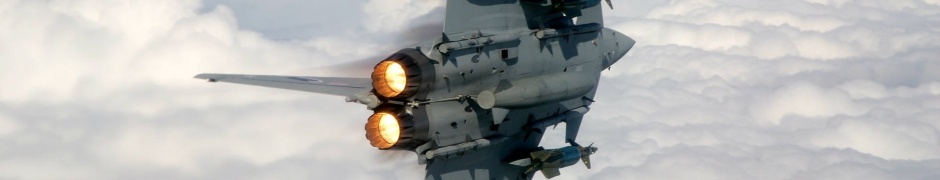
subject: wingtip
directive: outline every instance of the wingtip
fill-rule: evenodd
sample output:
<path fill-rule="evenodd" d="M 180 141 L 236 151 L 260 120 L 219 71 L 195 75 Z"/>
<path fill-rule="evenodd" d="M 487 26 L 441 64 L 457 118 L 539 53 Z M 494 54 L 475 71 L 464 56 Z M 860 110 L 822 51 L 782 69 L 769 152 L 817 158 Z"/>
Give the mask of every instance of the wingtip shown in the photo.
<path fill-rule="evenodd" d="M 200 79 L 208 79 L 209 74 L 201 73 L 203 74 L 198 74 L 193 77 L 193 78 Z"/>
<path fill-rule="evenodd" d="M 209 82 L 217 82 L 217 79 L 215 78 L 214 77 L 215 74 L 208 74 L 202 73 L 204 74 L 198 74 L 193 78 L 199 79 L 203 79 L 208 81 Z"/>

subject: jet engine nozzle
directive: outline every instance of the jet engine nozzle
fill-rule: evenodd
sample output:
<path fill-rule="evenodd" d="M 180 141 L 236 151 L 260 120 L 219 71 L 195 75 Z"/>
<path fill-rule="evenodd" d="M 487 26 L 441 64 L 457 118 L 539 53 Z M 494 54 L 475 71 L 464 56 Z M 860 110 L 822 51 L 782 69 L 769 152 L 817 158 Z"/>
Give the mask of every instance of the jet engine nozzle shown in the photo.
<path fill-rule="evenodd" d="M 401 134 L 401 128 L 398 117 L 389 113 L 383 112 L 379 112 L 370 116 L 365 127 L 366 131 L 366 136 L 372 146 L 382 149 L 389 149 L 397 143 Z"/>
<path fill-rule="evenodd" d="M 382 150 L 396 149 L 397 150 L 410 150 L 423 142 L 421 133 L 416 130 L 421 128 L 415 128 L 415 118 L 403 109 L 398 107 L 386 106 L 375 108 L 375 113 L 369 117 L 365 125 L 366 137 L 372 146 Z"/>
<path fill-rule="evenodd" d="M 401 63 L 397 61 L 393 60 L 385 60 L 376 65 L 372 75 L 373 81 L 373 86 L 380 95 L 387 97 L 395 97 L 403 93 L 405 89 L 408 79 L 406 75 L 405 71 Z"/>
<path fill-rule="evenodd" d="M 374 68 L 371 76 L 372 80 L 372 84 L 376 94 L 386 99 L 395 99 L 399 100 L 412 97 L 422 90 L 430 87 L 434 80 L 434 70 L 427 57 L 415 49 L 403 49 L 380 62 Z"/>

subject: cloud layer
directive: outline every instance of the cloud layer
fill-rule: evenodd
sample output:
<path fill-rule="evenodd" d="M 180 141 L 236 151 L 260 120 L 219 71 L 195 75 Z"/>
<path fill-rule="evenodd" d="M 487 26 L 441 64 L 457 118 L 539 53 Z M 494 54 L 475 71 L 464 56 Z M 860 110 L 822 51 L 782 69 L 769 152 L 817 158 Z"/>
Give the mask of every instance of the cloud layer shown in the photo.
<path fill-rule="evenodd" d="M 342 63 L 389 53 L 403 40 L 423 36 L 413 28 L 436 24 L 444 1 L 422 0 L 388 2 L 379 0 L 341 2 L 361 8 L 338 33 L 312 30 L 303 35 L 256 28 L 292 23 L 292 18 L 248 18 L 232 10 L 274 11 L 303 8 L 267 8 L 232 2 L 205 3 L 197 0 L 138 2 L 115 0 L 47 1 L 12 0 L 0 2 L 0 98 L 0 179 L 302 179 L 319 178 L 354 179 L 415 179 L 423 176 L 423 169 L 409 153 L 379 152 L 364 142 L 362 124 L 368 113 L 362 106 L 342 102 L 342 98 L 296 92 L 226 84 L 207 84 L 190 78 L 201 72 L 271 74 L 290 73 L 312 67 Z M 563 169 L 561 179 L 937 179 L 940 175 L 940 84 L 940 1 L 813 0 L 772 2 L 729 0 L 691 0 L 651 1 L 629 0 L 614 2 L 615 9 L 606 11 L 607 26 L 635 38 L 639 44 L 602 78 L 597 101 L 582 126 L 581 142 L 595 142 L 601 150 L 592 158 L 594 169 L 575 166 Z M 562 146 L 563 131 L 548 133 L 543 144 L 549 148 Z M 310 16 L 328 22 L 329 16 Z M 286 40 L 273 40 L 269 38 L 304 37 Z"/>
<path fill-rule="evenodd" d="M 597 122 L 581 127 L 596 128 L 597 134 L 618 134 L 614 136 L 582 136 L 614 148 L 607 154 L 600 154 L 594 164 L 601 172 L 586 171 L 582 178 L 614 179 L 927 179 L 940 177 L 934 169 L 940 165 L 940 102 L 940 52 L 938 29 L 927 24 L 940 24 L 940 7 L 929 1 L 909 1 L 887 4 L 876 1 L 791 1 L 782 2 L 732 1 L 694 1 L 674 0 L 646 9 L 647 14 L 608 13 L 619 20 L 607 25 L 635 38 L 639 45 L 607 74 L 600 92 L 609 98 L 597 103 L 590 116 Z"/>

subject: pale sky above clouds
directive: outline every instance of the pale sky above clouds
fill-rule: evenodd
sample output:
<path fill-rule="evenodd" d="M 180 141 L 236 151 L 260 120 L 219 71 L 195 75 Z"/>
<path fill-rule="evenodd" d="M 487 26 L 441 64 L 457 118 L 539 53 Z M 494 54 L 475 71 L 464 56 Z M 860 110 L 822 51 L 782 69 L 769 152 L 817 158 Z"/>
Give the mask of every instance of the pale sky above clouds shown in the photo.
<path fill-rule="evenodd" d="M 228 84 L 210 84 L 190 78 L 201 72 L 267 74 L 297 73 L 311 68 L 389 54 L 395 51 L 415 27 L 435 23 L 442 14 L 440 0 L 275 1 L 219 0 L 128 1 L 124 0 L 0 0 L 0 179 L 420 179 L 424 171 L 412 153 L 378 151 L 366 143 L 362 126 L 370 112 L 360 105 L 345 103 L 342 97 Z M 578 165 L 563 169 L 561 179 L 940 179 L 940 66 L 940 0 L 819 0 L 775 1 L 716 0 L 615 0 L 615 10 L 606 10 L 607 26 L 637 39 L 636 48 L 603 75 L 597 100 L 582 126 L 581 142 L 594 142 L 601 150 L 592 157 L 593 170 Z M 542 144 L 552 149 L 563 145 L 563 127 L 548 133 Z"/>

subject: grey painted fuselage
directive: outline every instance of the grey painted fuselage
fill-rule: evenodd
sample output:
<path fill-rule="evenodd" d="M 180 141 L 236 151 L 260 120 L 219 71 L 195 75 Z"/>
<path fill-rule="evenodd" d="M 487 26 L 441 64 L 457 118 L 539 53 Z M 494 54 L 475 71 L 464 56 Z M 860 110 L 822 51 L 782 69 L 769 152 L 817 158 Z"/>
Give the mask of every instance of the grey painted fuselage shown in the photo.
<path fill-rule="evenodd" d="M 497 105 L 501 101 L 530 101 L 512 104 L 504 109 L 510 110 L 504 119 L 493 119 L 493 110 L 480 108 L 471 101 L 460 102 L 456 101 L 446 102 L 426 107 L 435 143 L 439 146 L 453 145 L 476 139 L 489 139 L 500 143 L 465 151 L 449 157 L 439 157 L 429 160 L 427 179 L 449 179 L 456 177 L 476 179 L 531 178 L 532 174 L 525 174 L 525 168 L 505 163 L 519 158 L 538 148 L 545 125 L 559 124 L 559 121 L 539 124 L 541 120 L 564 115 L 571 110 L 589 107 L 593 100 L 600 73 L 625 55 L 635 42 L 623 34 L 603 27 L 601 22 L 579 24 L 550 29 L 531 29 L 525 26 L 512 27 L 479 28 L 474 31 L 470 28 L 448 35 L 449 41 L 459 41 L 468 37 L 514 37 L 518 38 L 502 42 L 495 41 L 487 45 L 451 51 L 443 55 L 427 47 L 430 58 L 440 63 L 435 65 L 437 72 L 447 72 L 436 77 L 435 89 L 428 95 L 429 99 L 452 97 L 459 95 L 474 95 L 486 90 L 496 93 Z M 496 21 L 526 20 L 524 18 L 512 17 L 513 13 L 489 13 Z M 573 121 L 580 123 L 580 117 L 567 117 L 563 121 L 568 123 L 570 138 L 576 138 L 578 125 L 571 126 Z M 500 96 L 501 91 L 513 90 L 518 83 L 528 89 L 517 93 Z M 448 1 L 448 17 L 452 17 L 450 6 L 466 6 L 467 1 Z M 490 4 L 504 9 L 522 6 L 519 1 L 511 4 Z M 600 5 L 588 8 L 599 11 Z M 529 96 L 522 100 L 513 99 L 521 96 Z M 476 27 L 471 23 L 465 23 L 467 27 Z M 470 20 L 478 22 L 488 22 L 488 20 Z M 551 30 L 556 33 L 540 33 Z"/>

